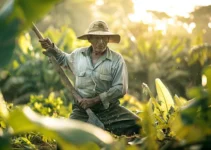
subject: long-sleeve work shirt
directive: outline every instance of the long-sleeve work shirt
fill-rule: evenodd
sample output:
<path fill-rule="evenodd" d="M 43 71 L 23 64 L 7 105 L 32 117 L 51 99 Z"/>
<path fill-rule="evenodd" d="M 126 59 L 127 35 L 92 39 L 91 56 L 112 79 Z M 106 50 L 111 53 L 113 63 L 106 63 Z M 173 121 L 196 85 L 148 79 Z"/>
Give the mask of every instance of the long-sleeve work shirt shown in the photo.
<path fill-rule="evenodd" d="M 110 103 L 114 103 L 116 101 L 126 93 L 128 88 L 128 74 L 125 62 L 121 55 L 113 51 L 108 48 L 107 49 L 104 55 L 100 57 L 95 65 L 92 64 L 91 57 L 91 53 L 92 47 L 86 47 L 82 48 L 79 48 L 75 50 L 70 54 L 65 53 L 60 51 L 57 55 L 56 58 L 59 64 L 66 68 L 71 69 L 76 78 L 75 84 L 75 88 L 83 98 L 91 98 L 95 97 L 99 95 L 105 109 L 107 109 Z"/>

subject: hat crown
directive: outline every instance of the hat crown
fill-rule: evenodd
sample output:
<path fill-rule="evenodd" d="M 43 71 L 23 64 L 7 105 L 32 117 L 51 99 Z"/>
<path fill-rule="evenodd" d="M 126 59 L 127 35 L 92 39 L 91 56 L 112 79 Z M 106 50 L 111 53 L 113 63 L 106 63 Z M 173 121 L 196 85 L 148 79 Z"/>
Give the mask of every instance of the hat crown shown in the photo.
<path fill-rule="evenodd" d="M 108 27 L 108 25 L 103 21 L 95 21 L 91 23 L 88 30 L 88 33 L 92 32 L 101 31 L 105 32 L 109 32 Z"/>

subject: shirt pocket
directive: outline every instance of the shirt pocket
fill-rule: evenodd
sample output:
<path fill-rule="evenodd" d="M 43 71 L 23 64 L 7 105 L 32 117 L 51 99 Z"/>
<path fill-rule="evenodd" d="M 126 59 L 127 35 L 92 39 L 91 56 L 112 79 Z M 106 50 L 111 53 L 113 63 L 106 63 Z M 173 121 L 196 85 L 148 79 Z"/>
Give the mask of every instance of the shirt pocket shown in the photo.
<path fill-rule="evenodd" d="M 109 81 L 107 82 L 112 81 L 112 79 L 111 75 L 108 75 L 100 74 L 100 79 L 104 81 Z"/>
<path fill-rule="evenodd" d="M 76 73 L 76 88 L 84 89 L 85 88 L 91 85 L 92 85 L 92 81 L 91 77 L 89 77 L 85 71 L 81 71 L 81 72 Z"/>
<path fill-rule="evenodd" d="M 100 82 L 99 80 L 100 84 L 100 88 L 99 86 L 100 90 L 102 88 L 103 91 L 107 91 L 110 87 L 111 89 L 112 81 L 112 76 L 110 75 L 100 74 L 99 76 Z"/>

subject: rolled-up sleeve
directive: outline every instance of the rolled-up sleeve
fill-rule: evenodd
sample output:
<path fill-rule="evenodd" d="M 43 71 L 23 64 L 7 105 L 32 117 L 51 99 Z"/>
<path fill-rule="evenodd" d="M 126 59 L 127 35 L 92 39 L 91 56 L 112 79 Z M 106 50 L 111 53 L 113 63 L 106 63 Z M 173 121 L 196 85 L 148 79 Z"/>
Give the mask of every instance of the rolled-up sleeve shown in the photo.
<path fill-rule="evenodd" d="M 112 72 L 112 78 L 113 76 L 112 84 L 111 88 L 107 91 L 102 93 L 99 95 L 101 100 L 103 104 L 105 109 L 107 109 L 108 108 L 110 103 L 112 103 L 112 101 L 115 101 L 122 97 L 127 93 L 128 87 L 128 74 L 126 65 L 124 60 L 121 56 L 120 58 L 115 65 Z"/>

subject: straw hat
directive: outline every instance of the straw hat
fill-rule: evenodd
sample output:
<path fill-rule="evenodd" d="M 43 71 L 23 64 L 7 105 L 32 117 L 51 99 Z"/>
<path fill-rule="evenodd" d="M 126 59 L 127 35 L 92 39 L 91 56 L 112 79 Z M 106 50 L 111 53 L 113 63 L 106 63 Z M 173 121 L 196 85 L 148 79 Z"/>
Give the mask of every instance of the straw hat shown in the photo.
<path fill-rule="evenodd" d="M 105 35 L 109 36 L 109 43 L 119 43 L 120 41 L 120 36 L 119 34 L 115 34 L 109 31 L 108 26 L 104 21 L 95 21 L 91 23 L 88 29 L 88 32 L 82 35 L 77 37 L 79 39 L 84 40 L 88 40 L 87 37 L 89 35 Z"/>

